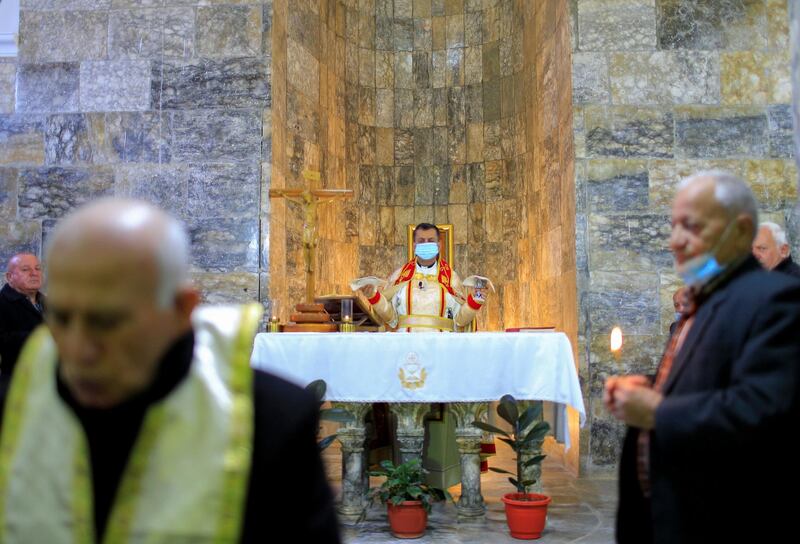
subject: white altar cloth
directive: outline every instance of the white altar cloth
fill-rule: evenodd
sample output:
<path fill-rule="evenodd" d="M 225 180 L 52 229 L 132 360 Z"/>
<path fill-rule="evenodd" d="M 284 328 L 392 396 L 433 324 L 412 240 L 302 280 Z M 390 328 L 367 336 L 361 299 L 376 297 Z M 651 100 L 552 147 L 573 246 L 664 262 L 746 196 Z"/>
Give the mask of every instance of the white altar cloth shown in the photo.
<path fill-rule="evenodd" d="M 265 370 L 303 386 L 316 379 L 323 379 L 327 385 L 326 400 L 361 403 L 382 402 L 478 402 L 499 400 L 505 393 L 521 400 L 543 400 L 557 403 L 565 444 L 569 448 L 569 434 L 563 406 L 569 405 L 579 413 L 581 427 L 585 421 L 585 410 L 570 343 L 565 334 L 553 332 L 478 332 L 461 334 L 423 333 L 265 333 L 256 335 L 251 361 L 253 367 Z"/>

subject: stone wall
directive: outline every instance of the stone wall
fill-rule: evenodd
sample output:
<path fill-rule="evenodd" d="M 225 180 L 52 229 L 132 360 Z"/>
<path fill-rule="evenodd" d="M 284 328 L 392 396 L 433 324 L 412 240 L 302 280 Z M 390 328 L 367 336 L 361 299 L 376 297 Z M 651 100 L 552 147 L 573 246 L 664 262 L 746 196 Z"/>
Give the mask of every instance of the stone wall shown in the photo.
<path fill-rule="evenodd" d="M 528 148 L 522 172 L 525 188 L 525 217 L 528 232 L 518 242 L 521 263 L 517 281 L 508 285 L 506 293 L 507 307 L 518 308 L 514 318 L 518 324 L 552 325 L 569 336 L 577 355 L 578 343 L 578 296 L 576 272 L 576 194 L 574 180 L 575 149 L 572 134 L 573 116 L 571 84 L 570 11 L 566 0 L 550 0 L 542 2 L 522 2 L 526 7 L 534 3 L 535 10 L 524 10 L 524 58 L 530 69 L 530 85 L 525 88 L 528 98 L 526 102 L 527 127 L 530 132 Z M 568 414 L 572 448 L 565 456 L 566 467 L 577 472 L 582 447 L 577 413 L 570 410 Z M 580 372 L 581 358 L 576 357 Z"/>
<path fill-rule="evenodd" d="M 673 314 L 670 296 L 678 286 L 667 244 L 671 198 L 678 179 L 702 168 L 725 168 L 747 179 L 759 201 L 762 218 L 796 226 L 794 207 L 797 197 L 797 171 L 793 157 L 787 0 L 572 0 L 573 87 L 576 170 L 581 376 L 589 403 L 590 423 L 581 442 L 582 458 L 588 468 L 616 464 L 622 429 L 602 410 L 601 387 L 607 375 L 622 372 L 652 372 L 658 361 Z M 609 355 L 608 338 L 611 327 L 620 324 L 627 339 L 619 362 Z M 795 253 L 800 246 L 797 228 L 789 229 Z"/>
<path fill-rule="evenodd" d="M 790 32 L 792 63 L 792 85 L 793 107 L 793 116 L 795 131 L 794 144 L 795 142 L 795 162 L 800 166 L 800 133 L 797 129 L 800 125 L 800 0 L 788 0 L 790 12 Z M 800 185 L 800 178 L 797 183 Z"/>
<path fill-rule="evenodd" d="M 170 2 L 129 0 L 46 1 L 21 0 L 19 59 L 0 65 L 0 263 L 20 249 L 40 253 L 49 230 L 66 213 L 86 201 L 104 195 L 126 195 L 155 202 L 186 221 L 193 241 L 193 274 L 209 302 L 258 299 L 260 285 L 266 285 L 266 252 L 260 241 L 260 225 L 269 217 L 259 209 L 263 170 L 268 178 L 270 154 L 270 97 L 271 2 L 238 2 L 234 5 L 217 5 L 199 1 Z"/>
<path fill-rule="evenodd" d="M 275 3 L 274 66 L 275 111 L 272 187 L 302 187 L 308 185 L 301 175 L 306 167 L 323 171 L 320 186 L 354 189 L 353 201 L 327 203 L 320 206 L 319 293 L 348 292 L 347 279 L 362 274 L 387 275 L 408 258 L 406 226 L 423 220 L 455 225 L 455 267 L 463 276 L 478 273 L 491 277 L 499 289 L 478 321 L 481 329 L 499 330 L 507 326 L 552 324 L 573 332 L 577 329 L 574 277 L 573 192 L 568 16 L 565 2 L 513 0 L 306 0 Z M 298 235 L 302 219 L 300 206 L 273 199 L 271 228 L 271 292 L 283 308 L 302 298 L 301 248 Z M 553 304 L 553 292 L 563 294 L 564 305 Z"/>

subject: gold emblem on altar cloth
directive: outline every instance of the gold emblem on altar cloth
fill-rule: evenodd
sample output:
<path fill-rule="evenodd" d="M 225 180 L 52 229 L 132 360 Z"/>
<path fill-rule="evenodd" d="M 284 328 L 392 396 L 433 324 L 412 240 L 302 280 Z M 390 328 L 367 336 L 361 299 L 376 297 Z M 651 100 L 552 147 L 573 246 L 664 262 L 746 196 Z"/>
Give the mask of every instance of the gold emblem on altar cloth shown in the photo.
<path fill-rule="evenodd" d="M 398 374 L 402 387 L 406 389 L 418 389 L 424 386 L 427 375 L 426 370 L 419 361 L 419 356 L 414 352 L 409 352 L 399 370 Z"/>

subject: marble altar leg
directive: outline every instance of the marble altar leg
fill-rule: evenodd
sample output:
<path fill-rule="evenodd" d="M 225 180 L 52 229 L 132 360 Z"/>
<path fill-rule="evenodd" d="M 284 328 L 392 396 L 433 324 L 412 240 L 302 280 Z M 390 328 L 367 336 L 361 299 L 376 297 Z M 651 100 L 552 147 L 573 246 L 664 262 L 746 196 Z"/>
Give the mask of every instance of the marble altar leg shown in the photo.
<path fill-rule="evenodd" d="M 341 445 L 342 463 L 342 496 L 338 511 L 343 522 L 355 522 L 361 514 L 366 504 L 366 495 L 368 491 L 368 481 L 365 450 L 366 434 L 364 419 L 371 405 L 367 404 L 345 403 L 332 403 L 334 407 L 341 408 L 352 414 L 353 419 L 340 428 L 337 434 L 337 438 Z"/>
<path fill-rule="evenodd" d="M 485 504 L 481 493 L 480 470 L 480 447 L 482 431 L 471 424 L 480 417 L 487 409 L 486 403 L 453 403 L 449 405 L 449 409 L 456 422 L 456 440 L 458 445 L 461 461 L 461 496 L 458 501 L 457 508 L 459 518 L 477 518 L 485 515 Z"/>
<path fill-rule="evenodd" d="M 424 418 L 430 411 L 430 403 L 389 403 L 390 410 L 397 416 L 397 437 L 400 453 L 400 464 L 412 459 L 418 459 L 422 462 L 422 456 L 424 440 Z"/>

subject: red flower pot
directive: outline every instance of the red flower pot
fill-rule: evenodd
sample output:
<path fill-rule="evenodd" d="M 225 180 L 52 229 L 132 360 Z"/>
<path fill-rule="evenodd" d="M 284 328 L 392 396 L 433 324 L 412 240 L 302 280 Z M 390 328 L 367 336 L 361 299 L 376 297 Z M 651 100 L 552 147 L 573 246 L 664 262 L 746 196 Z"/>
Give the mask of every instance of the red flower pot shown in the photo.
<path fill-rule="evenodd" d="M 409 539 L 418 538 L 424 535 L 427 523 L 427 512 L 420 501 L 405 501 L 398 505 L 387 503 L 388 518 L 392 533 L 396 538 Z"/>
<path fill-rule="evenodd" d="M 545 525 L 547 509 L 547 505 L 551 502 L 551 498 L 545 495 L 531 493 L 527 494 L 519 493 L 510 493 L 504 495 L 501 500 L 505 503 L 505 509 L 507 520 L 511 535 L 515 539 L 539 539 Z M 531 500 L 520 500 L 524 498 Z"/>

